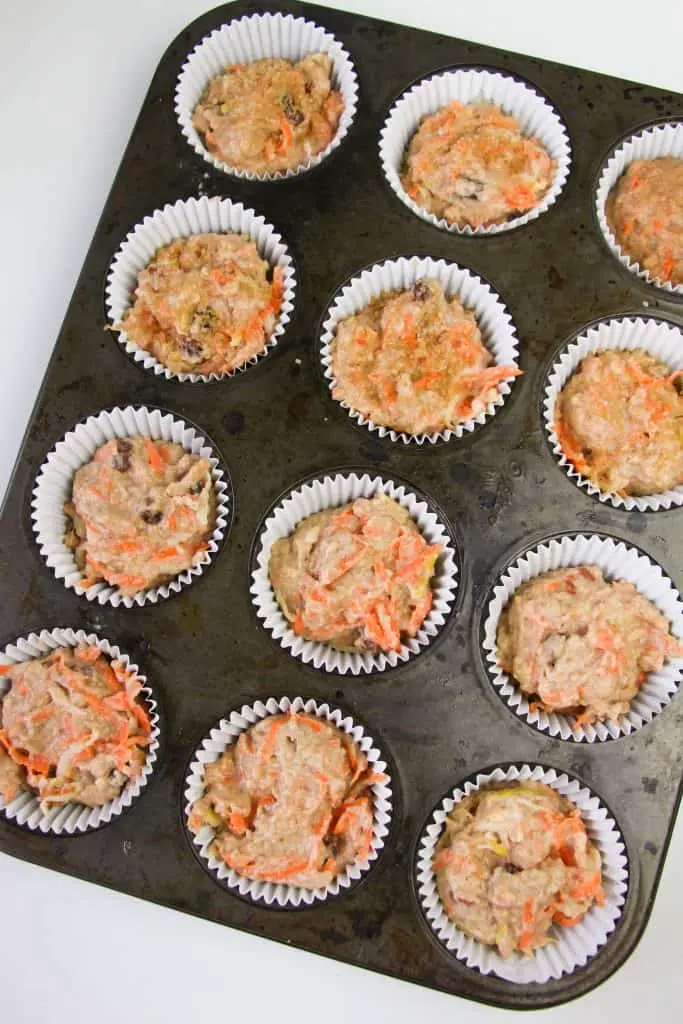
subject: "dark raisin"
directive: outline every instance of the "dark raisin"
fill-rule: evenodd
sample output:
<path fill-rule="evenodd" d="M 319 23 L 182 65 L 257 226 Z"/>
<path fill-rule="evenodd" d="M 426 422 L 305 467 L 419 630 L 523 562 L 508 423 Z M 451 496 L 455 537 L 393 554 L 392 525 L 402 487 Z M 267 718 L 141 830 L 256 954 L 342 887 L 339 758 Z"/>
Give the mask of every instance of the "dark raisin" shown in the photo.
<path fill-rule="evenodd" d="M 290 94 L 284 94 L 281 100 L 281 105 L 287 119 L 295 126 L 300 125 L 304 120 L 304 115 L 300 108 L 297 106 Z"/>
<path fill-rule="evenodd" d="M 159 510 L 149 510 L 145 509 L 140 514 L 140 518 L 146 523 L 150 525 L 156 525 L 163 519 L 163 512 Z"/>
<path fill-rule="evenodd" d="M 506 863 L 504 866 L 504 869 L 507 873 L 514 874 L 518 873 L 523 869 L 511 863 Z"/>
<path fill-rule="evenodd" d="M 117 451 L 112 460 L 112 467 L 120 472 L 127 472 L 130 468 L 130 464 L 133 447 L 132 442 L 125 438 L 117 439 L 116 446 Z"/>
<path fill-rule="evenodd" d="M 203 354 L 203 349 L 201 345 L 192 339 L 185 338 L 180 341 L 180 349 L 188 359 L 196 361 L 202 358 Z"/>
<path fill-rule="evenodd" d="M 206 482 L 204 478 L 200 478 L 190 489 L 189 493 L 193 495 L 199 495 L 204 489 Z"/>
<path fill-rule="evenodd" d="M 205 333 L 215 329 L 218 317 L 214 310 L 210 305 L 205 307 L 198 307 L 195 311 L 193 315 L 191 327 L 200 332 Z"/>
<path fill-rule="evenodd" d="M 414 285 L 412 293 L 413 299 L 420 302 L 426 301 L 430 295 L 430 290 L 428 286 L 424 281 L 420 280 Z"/>

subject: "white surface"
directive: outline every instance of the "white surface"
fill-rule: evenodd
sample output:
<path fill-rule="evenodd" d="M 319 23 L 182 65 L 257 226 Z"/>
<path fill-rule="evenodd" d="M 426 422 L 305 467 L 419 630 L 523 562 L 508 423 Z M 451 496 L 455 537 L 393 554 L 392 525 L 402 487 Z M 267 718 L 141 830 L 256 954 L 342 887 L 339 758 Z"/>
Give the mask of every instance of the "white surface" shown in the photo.
<path fill-rule="evenodd" d="M 213 4 L 187 0 L 0 0 L 0 101 L 3 145 L 0 166 L 0 213 L 4 230 L 0 284 L 2 374 L 0 488 L 4 488 L 80 266 L 152 73 L 165 47 L 184 25 Z M 99 1024 L 121 1024 L 122 1014 L 130 1021 L 170 1022 L 249 1014 L 248 1020 L 337 1024 L 365 1009 L 378 1024 L 423 1020 L 488 1023 L 505 1014 L 307 955 L 0 857 L 3 1018 L 18 1024 L 77 1022 L 96 1018 Z M 531 0 L 478 0 L 473 4 L 448 0 L 338 0 L 325 6 L 340 6 L 683 91 L 680 43 L 683 31 L 683 6 L 679 0 L 663 0 L 647 9 L 640 0 L 575 0 L 570 4 Z M 678 1022 L 683 989 L 680 926 L 683 915 L 683 828 L 678 824 L 651 923 L 636 953 L 618 975 L 583 1000 L 533 1017 L 554 1024 Z M 643 11 L 652 12 L 652 24 L 643 28 Z"/>

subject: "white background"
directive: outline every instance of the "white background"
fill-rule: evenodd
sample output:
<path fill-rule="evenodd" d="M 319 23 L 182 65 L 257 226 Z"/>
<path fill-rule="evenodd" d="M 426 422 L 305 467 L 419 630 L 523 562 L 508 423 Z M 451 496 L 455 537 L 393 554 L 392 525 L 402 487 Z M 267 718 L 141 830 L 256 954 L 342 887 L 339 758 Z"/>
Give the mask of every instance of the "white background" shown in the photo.
<path fill-rule="evenodd" d="M 153 71 L 168 43 L 190 21 L 215 4 L 194 0 L 0 0 L 0 221 L 4 232 L 0 258 L 0 353 L 2 357 L 0 416 L 0 494 L 4 490 L 54 341 L 94 228 Z M 100 1024 L 224 1019 L 333 1024 L 363 1015 L 376 1023 L 420 1021 L 499 1022 L 506 1014 L 281 947 L 29 866 L 0 855 L 0 977 L 3 1019 L 18 1024 L 48 1020 L 53 1024 L 95 1020 Z M 645 4 L 640 0 L 419 0 L 319 0 L 324 6 L 341 7 L 683 92 L 683 3 L 679 0 Z M 681 1021 L 683 992 L 683 827 L 678 823 L 652 919 L 639 948 L 617 976 L 579 1002 L 533 1016 L 538 1023 Z"/>

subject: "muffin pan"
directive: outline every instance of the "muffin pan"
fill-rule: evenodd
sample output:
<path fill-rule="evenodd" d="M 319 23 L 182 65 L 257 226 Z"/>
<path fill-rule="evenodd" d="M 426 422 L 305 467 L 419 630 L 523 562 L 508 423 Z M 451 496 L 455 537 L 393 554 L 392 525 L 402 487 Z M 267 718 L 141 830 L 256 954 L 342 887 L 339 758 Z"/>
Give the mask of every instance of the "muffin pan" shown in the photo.
<path fill-rule="evenodd" d="M 0 816 L 0 850 L 21 858 L 218 922 L 434 988 L 500 1006 L 537 1008 L 562 1003 L 595 987 L 621 966 L 642 935 L 652 906 L 682 788 L 677 765 L 683 709 L 679 693 L 644 727 L 608 743 L 575 743 L 545 735 L 506 706 L 487 677 L 481 637 L 488 598 L 502 571 L 522 553 L 552 537 L 579 533 L 614 538 L 640 550 L 680 588 L 683 584 L 682 511 L 674 507 L 645 512 L 613 507 L 575 485 L 550 451 L 543 424 L 544 385 L 554 354 L 588 323 L 617 316 L 653 316 L 682 326 L 683 299 L 632 274 L 606 247 L 596 215 L 596 191 L 603 163 L 625 135 L 683 115 L 681 96 L 390 24 L 283 0 L 226 5 L 200 17 L 173 41 L 156 72 L 84 264 L 18 459 L 0 524 L 0 563 L 3 575 L 0 643 L 59 625 L 97 633 L 131 655 L 162 705 L 165 740 L 149 782 L 131 807 L 105 827 L 77 836 L 39 835 Z M 462 962 L 439 941 L 420 909 L 417 875 L 418 840 L 444 794 L 501 764 L 539 765 L 576 779 L 603 801 L 625 842 L 629 890 L 615 930 L 585 965 L 544 982 L 513 983 Z M 183 826 L 187 767 L 214 724 L 244 706 L 287 694 L 339 708 L 376 740 L 391 774 L 393 813 L 382 854 L 357 884 L 332 899 L 290 909 L 256 905 L 217 883 L 196 858 Z M 435 642 L 404 664 L 374 674 L 339 675 L 303 663 L 276 643 L 256 615 L 249 593 L 252 550 L 265 512 L 304 478 L 331 476 L 342 469 L 399 481 L 434 503 L 453 527 L 459 569 L 456 605 Z M 38 550 L 31 525 L 31 495 L 40 467 L 59 439 L 88 417 L 125 405 L 160 407 L 205 437 L 226 465 L 235 492 L 232 529 L 206 573 L 169 600 L 129 608 L 91 603 L 57 580 Z M 491 284 L 513 319 L 523 372 L 498 412 L 472 434 L 421 447 L 395 442 L 355 423 L 330 395 L 318 355 L 323 317 L 342 284 L 367 266 L 404 254 L 454 262 Z M 105 283 L 113 258 L 129 232 L 164 204 L 200 196 L 227 196 L 272 223 L 297 265 L 297 291 L 289 325 L 268 357 L 228 380 L 184 383 L 152 374 L 128 357 L 106 326 Z M 443 231 L 415 215 L 393 192 L 379 164 L 380 134 L 392 104 L 416 82 L 456 66 L 488 68 L 526 81 L 556 108 L 570 138 L 572 157 L 569 177 L 553 205 L 530 223 L 483 238 Z M 330 32 L 351 56 L 360 83 L 356 116 L 341 144 L 311 171 L 276 183 L 227 176 L 197 155 L 179 129 L 173 105 L 177 79 L 188 55 L 201 40 L 229 20 L 259 11 L 300 14 Z"/>

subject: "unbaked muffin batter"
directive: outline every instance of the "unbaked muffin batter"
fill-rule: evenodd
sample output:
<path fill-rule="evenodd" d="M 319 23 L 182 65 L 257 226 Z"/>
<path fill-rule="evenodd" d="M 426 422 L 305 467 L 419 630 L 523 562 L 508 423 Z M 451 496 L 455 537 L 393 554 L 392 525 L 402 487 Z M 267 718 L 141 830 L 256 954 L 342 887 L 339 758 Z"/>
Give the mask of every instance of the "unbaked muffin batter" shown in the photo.
<path fill-rule="evenodd" d="M 632 261 L 636 262 L 656 279 L 676 285 L 683 284 L 683 160 L 671 156 L 648 160 L 635 160 L 627 168 L 610 192 L 606 206 L 607 221 L 619 245 Z"/>
<path fill-rule="evenodd" d="M 133 303 L 116 328 L 124 331 L 131 341 L 147 351 L 174 373 L 218 374 L 232 371 L 263 351 L 277 323 L 283 294 L 283 274 L 280 265 L 273 268 L 260 256 L 254 241 L 245 235 L 210 233 L 178 239 L 159 249 L 147 267 L 140 272 Z"/>
<path fill-rule="evenodd" d="M 561 712 L 577 716 L 576 726 L 606 719 L 618 720 L 625 715 L 648 673 L 659 671 L 668 657 L 683 657 L 683 645 L 671 634 L 669 621 L 633 584 L 624 580 L 606 581 L 598 566 L 581 566 L 550 571 L 521 584 L 500 617 L 497 637 L 499 663 L 518 684 L 523 692 L 535 698 L 538 706 L 549 712 Z"/>
<path fill-rule="evenodd" d="M 462 104 L 454 101 L 446 107 L 423 118 L 406 151 L 402 179 L 404 189 L 416 203 L 437 217 L 457 226 L 484 227 L 500 223 L 527 212 L 539 203 L 551 186 L 557 166 L 537 139 L 524 137 L 518 121 L 494 105 L 487 103 Z"/>
<path fill-rule="evenodd" d="M 442 431 L 479 415 L 497 398 L 500 383 L 522 372 L 511 366 L 490 365 L 493 359 L 483 342 L 474 314 L 464 309 L 456 297 L 447 298 L 440 281 L 425 279 L 417 282 L 412 289 L 383 294 L 358 313 L 339 322 L 334 340 L 332 369 L 337 382 L 332 395 L 377 424 L 416 435 Z"/>
<path fill-rule="evenodd" d="M 193 833 L 208 825 L 217 832 L 210 850 L 242 876 L 275 883 L 280 882 L 311 889 L 323 887 L 354 862 L 365 860 L 370 854 L 373 830 L 372 784 L 380 780 L 370 769 L 366 758 L 352 738 L 334 724 L 309 715 L 292 713 L 268 717 L 241 734 L 216 762 L 205 765 L 205 792 L 190 811 L 189 826 Z"/>
<path fill-rule="evenodd" d="M 74 476 L 71 502 L 65 508 L 72 524 L 66 543 L 74 549 L 77 563 L 86 576 L 87 586 L 101 579 L 117 587 L 122 595 L 131 595 L 171 579 L 194 564 L 205 550 L 214 527 L 216 501 L 209 463 L 205 458 L 187 452 L 178 444 L 135 435 L 109 441 L 98 449 L 90 462 L 80 468 Z"/>
<path fill-rule="evenodd" d="M 298 62 L 269 58 L 242 65 L 230 66 L 210 82 L 193 114 L 193 122 L 211 153 L 232 167 L 258 175 L 298 168 L 327 147 L 335 135 L 344 104 L 341 94 L 332 87 L 332 61 L 325 53 L 308 54 Z"/>
<path fill-rule="evenodd" d="M 431 582 L 442 546 L 427 543 L 406 509 L 382 493 L 370 499 L 359 499 L 348 505 L 319 512 L 302 520 L 289 537 L 277 540 L 272 546 L 269 563 L 270 580 L 283 613 L 292 624 L 294 632 L 308 640 L 324 642 L 339 650 L 369 652 L 400 650 L 403 638 L 416 636 L 431 607 L 433 598 Z"/>
<path fill-rule="evenodd" d="M 624 495 L 645 495 L 665 491 L 683 483 L 683 371 L 672 372 L 668 366 L 643 351 L 633 350 L 623 351 L 609 350 L 585 357 L 562 391 L 557 401 L 555 431 L 565 455 L 575 468 L 603 490 Z"/>
<path fill-rule="evenodd" d="M 448 918 L 469 937 L 496 948 L 505 959 L 517 951 L 528 954 L 552 940 L 549 931 L 554 923 L 567 928 L 577 924 L 594 904 L 604 905 L 600 854 L 588 837 L 578 808 L 550 787 L 534 781 L 490 785 L 459 802 L 447 817 L 433 860 L 439 894 Z"/>
<path fill-rule="evenodd" d="M 0 702 L 0 793 L 9 804 L 21 789 L 28 787 L 38 795 L 44 808 L 74 802 L 93 807 L 102 805 L 119 795 L 125 785 L 139 774 L 145 761 L 151 730 L 149 719 L 139 698 L 140 682 L 121 662 L 107 658 L 97 646 L 83 644 L 73 648 L 58 648 L 43 657 L 0 667 L 0 671 L 10 688 Z"/>

